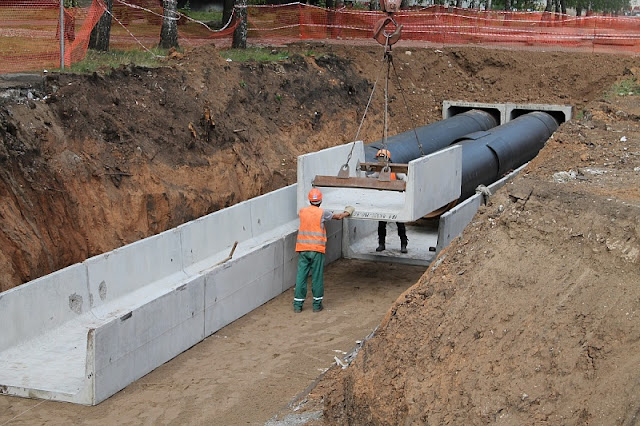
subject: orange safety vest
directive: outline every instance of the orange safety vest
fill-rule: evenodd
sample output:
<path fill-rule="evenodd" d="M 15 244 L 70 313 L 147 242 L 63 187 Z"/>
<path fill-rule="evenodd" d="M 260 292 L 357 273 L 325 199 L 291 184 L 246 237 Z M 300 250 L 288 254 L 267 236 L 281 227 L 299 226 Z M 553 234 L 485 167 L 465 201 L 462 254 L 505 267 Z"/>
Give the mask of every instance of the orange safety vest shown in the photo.
<path fill-rule="evenodd" d="M 322 218 L 323 210 L 316 206 L 310 206 L 299 210 L 300 225 L 297 236 L 296 247 L 296 252 L 307 251 L 312 251 L 324 253 L 327 239 L 326 235 L 326 231 L 322 225 Z"/>

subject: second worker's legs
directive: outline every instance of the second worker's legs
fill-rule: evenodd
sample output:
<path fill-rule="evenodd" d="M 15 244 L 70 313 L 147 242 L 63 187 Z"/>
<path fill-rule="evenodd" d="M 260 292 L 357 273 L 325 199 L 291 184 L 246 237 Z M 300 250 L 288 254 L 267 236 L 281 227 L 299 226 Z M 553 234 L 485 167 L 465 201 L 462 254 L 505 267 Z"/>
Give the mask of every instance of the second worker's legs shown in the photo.
<path fill-rule="evenodd" d="M 376 249 L 377 253 L 385 250 L 386 228 L 386 222 L 384 221 L 379 221 L 378 224 L 378 235 L 379 245 Z"/>
<path fill-rule="evenodd" d="M 401 253 L 406 253 L 408 252 L 407 247 L 408 239 L 406 233 L 406 227 L 404 223 L 397 222 L 397 226 L 398 230 L 398 234 L 400 238 L 401 244 Z"/>

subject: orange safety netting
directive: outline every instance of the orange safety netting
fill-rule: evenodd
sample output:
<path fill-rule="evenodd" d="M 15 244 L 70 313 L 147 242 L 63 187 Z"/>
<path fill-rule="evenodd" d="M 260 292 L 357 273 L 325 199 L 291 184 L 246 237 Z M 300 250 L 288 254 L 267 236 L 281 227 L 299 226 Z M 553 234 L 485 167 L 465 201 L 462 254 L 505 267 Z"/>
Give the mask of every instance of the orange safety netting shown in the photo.
<path fill-rule="evenodd" d="M 111 31 L 110 48 L 121 50 L 144 47 L 149 49 L 155 47 L 159 44 L 163 15 L 162 0 L 113 0 L 113 17 Z M 231 22 L 222 30 L 213 29 L 206 24 L 189 18 L 180 13 L 177 24 L 178 34 L 178 42 L 180 46 L 195 46 L 205 43 L 210 43 L 212 39 L 226 39 L 230 41 L 237 24 L 236 22 Z"/>
<path fill-rule="evenodd" d="M 18 0 L 0 0 L 0 72 L 11 72 L 60 67 L 60 15 L 59 3 L 51 0 L 22 1 Z M 103 9 L 101 0 L 95 0 L 93 4 L 87 8 L 64 9 L 64 63 L 68 66 L 73 62 L 81 60 L 85 55 L 91 30 L 99 18 Z"/>
<path fill-rule="evenodd" d="M 402 27 L 402 40 L 443 45 L 469 44 L 515 48 L 560 49 L 636 54 L 640 53 L 640 17 L 584 16 L 580 17 L 544 12 L 508 12 L 434 6 L 401 11 L 393 16 Z M 247 8 L 248 44 L 279 44 L 300 40 L 355 40 L 359 42 L 376 43 L 372 40 L 374 23 L 386 16 L 383 12 L 345 8 L 329 9 L 297 3 L 283 5 L 251 6 Z M 52 0 L 0 0 L 0 72 L 8 72 L 57 68 L 60 64 L 59 19 L 59 3 Z M 158 45 L 163 17 L 162 0 L 113 0 L 110 48 L 114 50 L 137 48 L 150 49 Z M 104 0 L 94 0 L 89 7 L 65 9 L 65 67 L 84 58 L 92 29 L 105 10 Z M 196 46 L 213 41 L 222 46 L 229 46 L 237 23 L 234 19 L 220 31 L 180 14 L 177 24 L 180 46 Z"/>
<path fill-rule="evenodd" d="M 491 46 L 498 46 L 578 49 L 592 51 L 606 51 L 635 54 L 640 53 L 640 18 L 632 17 L 587 16 L 579 17 L 546 12 L 520 12 L 488 11 L 438 6 L 400 11 L 393 16 L 402 28 L 402 40 L 411 40 L 442 44 L 475 44 Z M 260 40 L 288 38 L 309 39 L 371 39 L 374 23 L 385 17 L 385 13 L 350 9 L 330 10 L 298 3 L 273 6 L 254 6 L 249 8 L 249 38 Z"/>

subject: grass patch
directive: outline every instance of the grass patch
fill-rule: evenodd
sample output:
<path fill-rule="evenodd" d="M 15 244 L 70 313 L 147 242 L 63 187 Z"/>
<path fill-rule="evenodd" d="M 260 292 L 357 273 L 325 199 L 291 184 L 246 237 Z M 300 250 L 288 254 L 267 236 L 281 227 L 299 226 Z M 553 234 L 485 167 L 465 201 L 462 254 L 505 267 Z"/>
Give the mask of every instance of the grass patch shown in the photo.
<path fill-rule="evenodd" d="M 222 18 L 222 11 L 218 12 L 212 11 L 211 12 L 205 11 L 199 11 L 187 10 L 183 9 L 179 11 L 192 19 L 203 22 L 207 23 L 208 22 L 221 22 Z"/>
<path fill-rule="evenodd" d="M 614 84 L 610 89 L 608 95 L 611 96 L 621 96 L 636 95 L 640 95 L 640 82 L 632 77 L 628 79 L 622 80 Z"/>
<path fill-rule="evenodd" d="M 160 49 L 153 49 L 149 52 L 141 50 L 115 51 L 105 52 L 101 52 L 89 49 L 84 60 L 73 64 L 70 68 L 70 72 L 81 73 L 90 73 L 99 70 L 103 70 L 107 71 L 113 68 L 117 68 L 122 65 L 134 64 L 138 66 L 153 68 L 163 65 L 161 59 L 166 56 L 168 50 Z M 69 71 L 69 68 L 64 69 Z"/>
<path fill-rule="evenodd" d="M 271 62 L 285 60 L 289 58 L 289 51 L 280 51 L 267 48 L 247 48 L 245 49 L 229 49 L 220 51 L 223 58 L 238 62 L 247 62 L 251 61 L 260 62 Z"/>

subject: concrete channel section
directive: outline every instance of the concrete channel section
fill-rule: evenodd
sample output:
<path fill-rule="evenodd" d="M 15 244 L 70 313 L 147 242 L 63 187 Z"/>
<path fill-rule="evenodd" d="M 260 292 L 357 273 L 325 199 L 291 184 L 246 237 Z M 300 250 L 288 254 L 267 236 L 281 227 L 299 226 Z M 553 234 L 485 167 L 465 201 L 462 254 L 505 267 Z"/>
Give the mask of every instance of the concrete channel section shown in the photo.
<path fill-rule="evenodd" d="M 0 311 L 10 326 L 0 331 L 0 394 L 64 401 L 88 405 L 99 403 L 213 333 L 293 286 L 295 282 L 297 256 L 294 250 L 298 222 L 297 209 L 306 205 L 306 195 L 316 174 L 336 173 L 341 165 L 335 159 L 345 159 L 353 148 L 350 169 L 355 173 L 357 162 L 365 157 L 362 141 L 299 157 L 298 183 L 213 213 L 173 229 L 76 264 L 0 294 Z M 427 228 L 410 223 L 457 198 L 460 193 L 460 148 L 452 147 L 410 162 L 406 191 L 394 193 L 369 189 L 348 191 L 338 188 L 325 188 L 324 208 L 341 211 L 345 205 L 354 205 L 357 211 L 351 219 L 331 222 L 328 227 L 327 263 L 343 257 L 427 265 L 472 219 L 483 197 L 476 194 L 440 216 L 435 225 Z M 401 254 L 390 240 L 395 237 L 392 223 L 388 231 L 389 248 L 383 255 L 375 253 L 377 220 L 408 221 L 409 254 Z M 494 190 L 515 174 L 517 170 L 489 187 Z M 237 241 L 237 246 L 230 260 L 229 255 Z"/>

